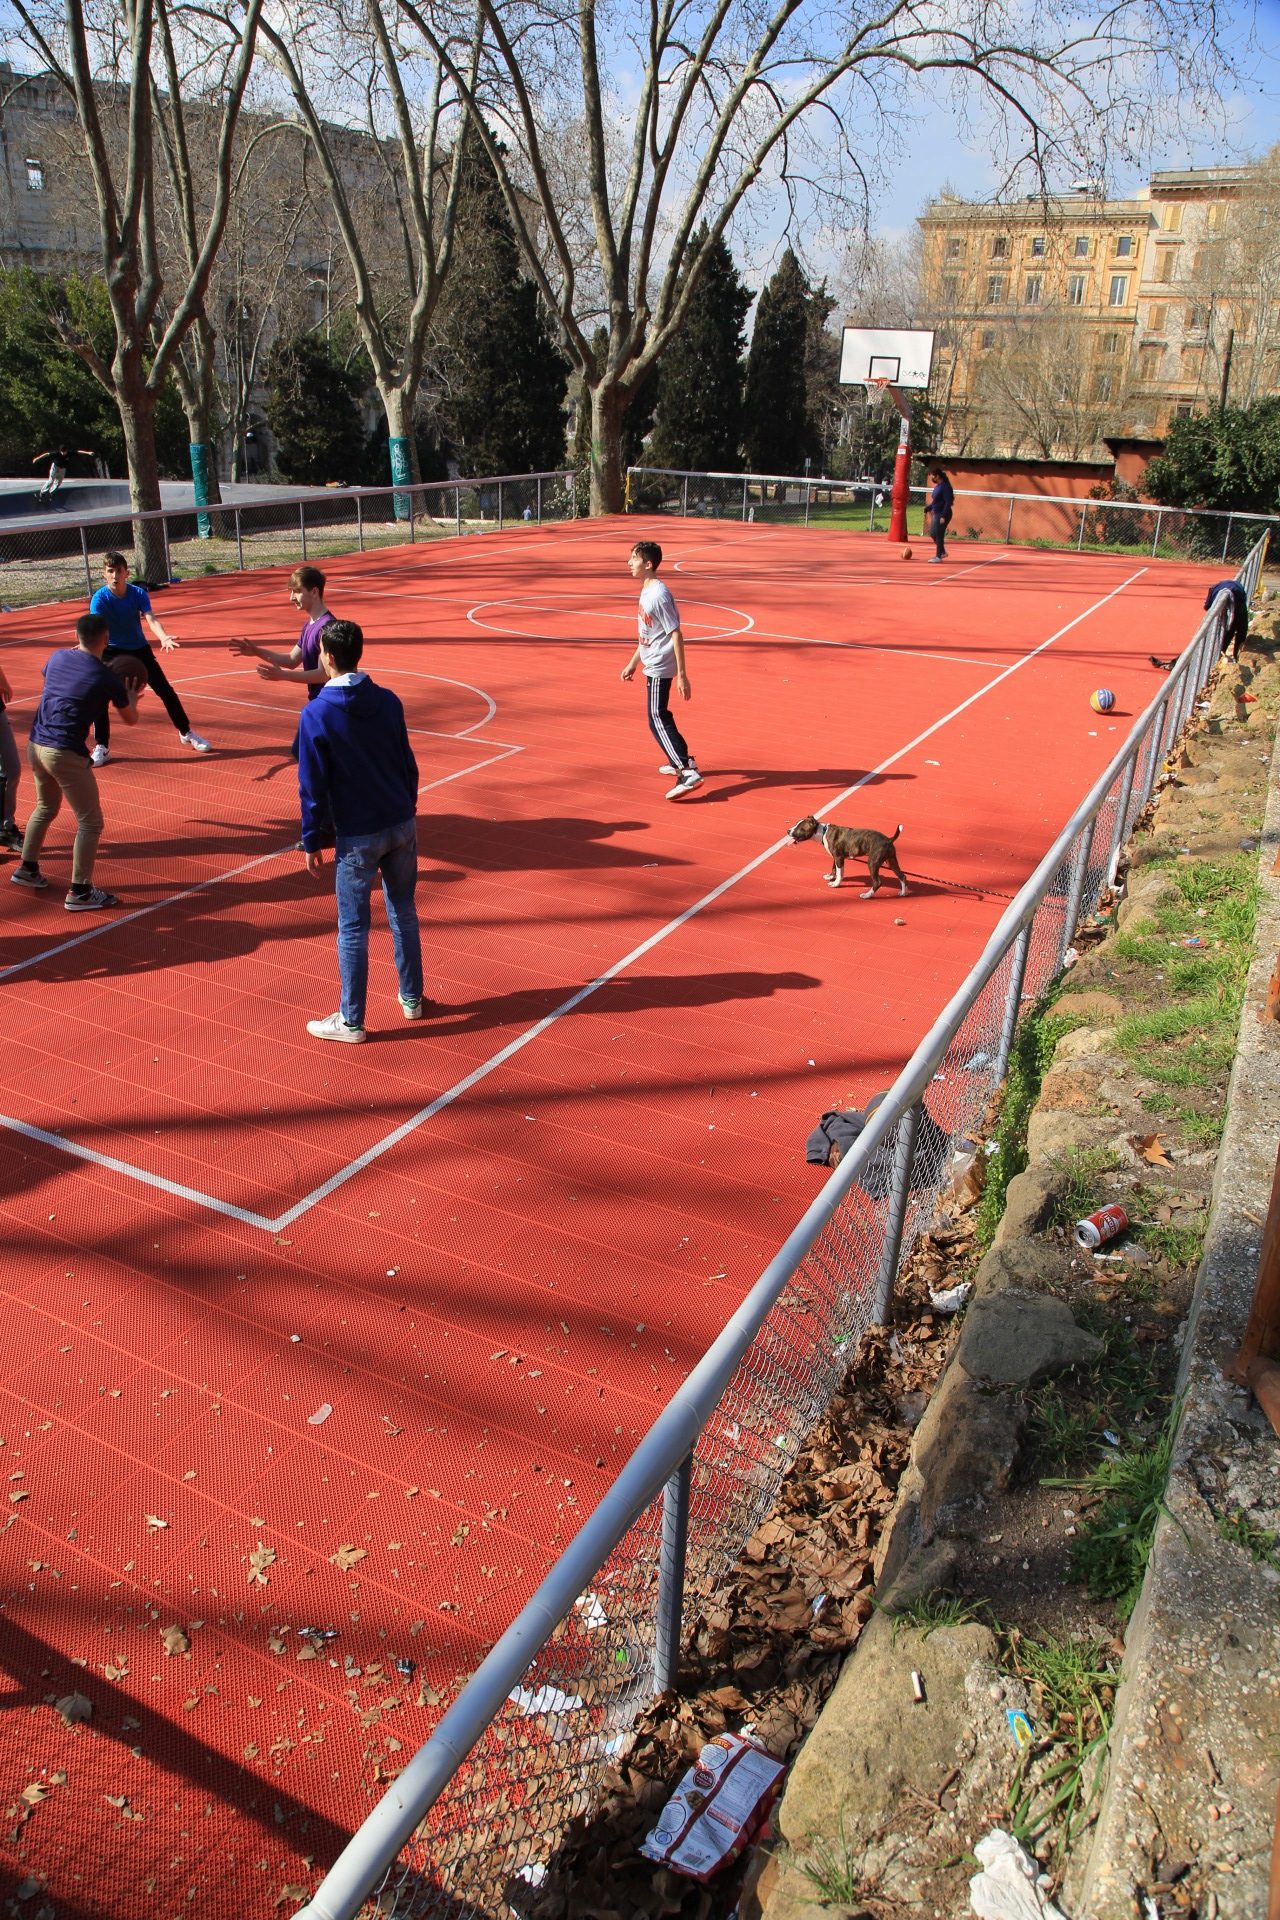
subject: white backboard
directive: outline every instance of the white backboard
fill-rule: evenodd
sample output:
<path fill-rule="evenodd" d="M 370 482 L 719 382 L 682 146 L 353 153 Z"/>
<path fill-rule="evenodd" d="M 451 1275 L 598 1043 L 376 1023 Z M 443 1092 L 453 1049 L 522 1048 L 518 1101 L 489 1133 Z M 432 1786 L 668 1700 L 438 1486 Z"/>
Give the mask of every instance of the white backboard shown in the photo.
<path fill-rule="evenodd" d="M 891 329 L 874 329 L 847 327 L 843 329 L 839 379 L 841 384 L 856 384 L 881 379 L 900 389 L 923 390 L 928 388 L 935 336 L 933 330 Z"/>

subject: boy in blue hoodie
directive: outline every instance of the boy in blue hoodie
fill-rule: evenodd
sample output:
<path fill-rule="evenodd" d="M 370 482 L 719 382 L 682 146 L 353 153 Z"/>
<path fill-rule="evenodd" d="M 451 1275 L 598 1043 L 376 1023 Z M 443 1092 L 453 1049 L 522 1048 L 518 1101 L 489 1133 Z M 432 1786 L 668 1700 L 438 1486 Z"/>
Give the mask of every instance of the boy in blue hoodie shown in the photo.
<path fill-rule="evenodd" d="M 323 868 L 323 846 L 329 821 L 336 836 L 335 854 L 341 1006 L 333 1015 L 306 1023 L 315 1038 L 348 1042 L 364 1042 L 371 896 L 375 879 L 381 879 L 399 979 L 399 999 L 406 1020 L 420 1020 L 429 1003 L 424 1002 L 420 933 L 415 900 L 417 874 L 416 815 L 418 775 L 400 699 L 358 670 L 363 648 L 363 630 L 353 622 L 331 621 L 320 638 L 320 659 L 329 679 L 301 714 L 298 735 L 302 841 L 308 871 L 317 876 Z"/>

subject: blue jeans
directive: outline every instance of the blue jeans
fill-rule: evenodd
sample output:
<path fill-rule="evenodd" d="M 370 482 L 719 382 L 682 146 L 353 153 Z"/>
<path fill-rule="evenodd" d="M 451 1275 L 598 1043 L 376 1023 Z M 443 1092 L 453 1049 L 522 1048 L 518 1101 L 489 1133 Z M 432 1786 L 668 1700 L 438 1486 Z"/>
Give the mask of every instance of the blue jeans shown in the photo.
<path fill-rule="evenodd" d="M 344 1022 L 363 1028 L 367 993 L 371 895 L 376 877 L 381 877 L 399 979 L 401 1001 L 412 1002 L 423 997 L 423 973 L 419 927 L 415 899 L 417 877 L 416 822 L 412 819 L 372 835 L 338 837 L 336 851 L 337 938 Z"/>

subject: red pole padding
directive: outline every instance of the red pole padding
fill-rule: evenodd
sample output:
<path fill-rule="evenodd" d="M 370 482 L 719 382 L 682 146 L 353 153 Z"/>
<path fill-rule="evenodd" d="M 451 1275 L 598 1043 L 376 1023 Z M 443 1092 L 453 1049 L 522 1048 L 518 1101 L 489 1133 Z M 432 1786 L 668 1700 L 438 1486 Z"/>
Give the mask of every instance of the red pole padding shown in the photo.
<path fill-rule="evenodd" d="M 904 399 L 896 389 L 890 389 L 892 397 L 901 415 L 899 441 L 895 459 L 888 537 L 891 543 L 905 544 L 908 538 L 907 523 L 907 510 L 909 494 L 910 448 L 910 410 Z"/>

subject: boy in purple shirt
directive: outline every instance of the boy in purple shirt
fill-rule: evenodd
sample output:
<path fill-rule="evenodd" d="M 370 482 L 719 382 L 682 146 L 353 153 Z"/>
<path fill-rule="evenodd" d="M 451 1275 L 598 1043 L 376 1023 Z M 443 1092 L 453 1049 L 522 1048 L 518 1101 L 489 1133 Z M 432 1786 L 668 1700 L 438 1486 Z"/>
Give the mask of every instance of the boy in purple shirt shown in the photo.
<path fill-rule="evenodd" d="M 243 637 L 229 641 L 230 651 L 240 656 L 256 656 L 261 663 L 256 671 L 266 680 L 285 680 L 306 684 L 308 702 L 314 700 L 328 678 L 320 660 L 320 637 L 334 617 L 324 605 L 326 577 L 322 571 L 312 565 L 301 565 L 293 570 L 289 579 L 289 599 L 304 616 L 304 624 L 298 641 L 288 653 L 269 648 Z M 296 761 L 298 757 L 298 737 L 296 732 L 289 754 Z"/>
<path fill-rule="evenodd" d="M 66 798 L 76 819 L 71 885 L 64 903 L 67 911 L 86 911 L 119 907 L 119 897 L 93 885 L 94 861 L 104 822 L 87 742 L 88 733 L 110 706 L 115 706 L 128 726 L 137 722 L 137 688 L 127 693 L 121 678 L 103 663 L 110 631 L 104 617 L 89 612 L 77 622 L 77 647 L 56 651 L 45 664 L 43 693 L 31 730 L 27 754 L 37 797 L 24 834 L 22 863 L 10 876 L 12 883 L 37 891 L 49 886 L 39 864 L 45 834 Z"/>

